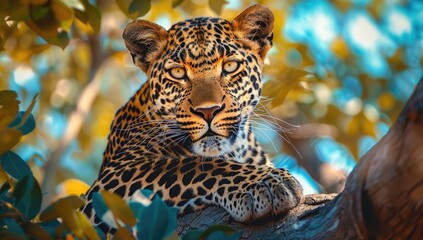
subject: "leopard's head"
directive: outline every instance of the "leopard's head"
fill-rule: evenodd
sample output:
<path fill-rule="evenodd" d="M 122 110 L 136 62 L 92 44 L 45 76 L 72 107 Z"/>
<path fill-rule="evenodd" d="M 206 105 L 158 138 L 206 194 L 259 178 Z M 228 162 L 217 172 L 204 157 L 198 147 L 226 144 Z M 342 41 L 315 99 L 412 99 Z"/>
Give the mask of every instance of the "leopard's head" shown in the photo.
<path fill-rule="evenodd" d="M 126 45 L 132 56 L 134 63 L 144 71 L 147 75 L 150 88 L 150 99 L 158 116 L 163 119 L 172 119 L 176 121 L 179 130 L 188 136 L 191 142 L 191 152 L 203 156 L 218 156 L 234 150 L 230 148 L 238 139 L 246 137 L 246 126 L 249 116 L 258 102 L 261 92 L 261 70 L 265 56 L 272 45 L 273 15 L 269 9 L 260 5 L 254 5 L 237 16 L 232 22 L 217 18 L 196 18 L 177 23 L 168 30 L 154 23 L 144 20 L 138 20 L 128 24 L 123 34 Z"/>

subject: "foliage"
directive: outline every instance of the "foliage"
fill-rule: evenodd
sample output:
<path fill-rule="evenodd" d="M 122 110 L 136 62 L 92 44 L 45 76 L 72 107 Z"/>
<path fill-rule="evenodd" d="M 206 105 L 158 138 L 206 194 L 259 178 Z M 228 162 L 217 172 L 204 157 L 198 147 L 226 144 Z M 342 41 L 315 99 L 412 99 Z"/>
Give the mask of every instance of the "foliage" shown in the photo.
<path fill-rule="evenodd" d="M 88 26 L 95 32 L 99 32 L 101 17 L 100 10 L 94 5 L 90 4 L 88 0 L 55 0 L 51 1 L 45 0 L 31 0 L 27 1 L 5 1 L 0 8 L 0 18 L 5 20 L 0 26 L 0 48 L 2 48 L 6 40 L 11 37 L 14 31 L 17 31 L 18 25 L 22 22 L 33 31 L 43 38 L 47 43 L 56 45 L 63 48 L 67 46 L 70 38 L 69 33 L 75 21 Z"/>
<path fill-rule="evenodd" d="M 43 199 L 52 199 L 51 194 L 63 195 L 78 187 L 81 194 L 83 184 L 67 180 L 75 178 L 91 183 L 97 175 L 109 127 L 115 111 L 125 102 L 147 77 L 134 67 L 121 39 L 122 30 L 130 20 L 141 16 L 167 27 L 179 20 L 197 16 L 219 16 L 230 20 L 255 1 L 225 1 L 219 0 L 197 1 L 184 0 L 158 1 L 118 0 L 112 1 L 64 0 L 28 0 L 24 1 L 5 1 L 0 7 L 0 39 L 0 89 L 14 89 L 0 92 L 0 141 L 2 198 L 7 199 L 2 209 L 13 216 L 1 222 L 19 235 L 37 228 L 28 216 L 36 214 L 38 197 L 28 202 L 23 196 L 38 194 L 39 182 L 44 192 Z M 274 48 L 269 52 L 263 74 L 264 86 L 262 103 L 252 120 L 256 123 L 256 134 L 267 149 L 274 154 L 276 166 L 287 168 L 299 178 L 307 193 L 320 191 L 319 184 L 297 165 L 302 159 L 290 146 L 290 138 L 297 144 L 304 144 L 313 157 L 348 172 L 353 168 L 356 159 L 384 135 L 423 72 L 422 20 L 423 4 L 419 1 L 284 1 L 266 0 L 258 2 L 269 7 L 275 14 Z M 71 210 L 70 215 L 79 220 L 77 224 L 71 220 L 65 225 L 56 221 L 40 224 L 48 233 L 59 226 L 62 235 L 75 228 L 79 234 L 92 234 L 79 212 Z M 136 219 L 144 209 L 134 203 L 129 205 Z M 16 92 L 21 98 L 28 111 L 20 111 Z M 72 198 L 59 204 L 75 206 L 77 200 Z M 127 227 L 125 222 L 116 236 L 125 236 Z M 49 165 L 56 161 L 60 163 L 53 171 L 47 171 Z M 290 132 L 293 126 L 284 121 L 299 125 L 298 131 Z M 40 92 L 37 104 L 32 98 Z M 286 150 L 285 154 L 278 153 L 280 149 Z M 13 195 L 17 185 L 20 191 Z M 283 125 L 275 129 L 274 124 Z M 29 190 L 21 189 L 24 184 Z"/>

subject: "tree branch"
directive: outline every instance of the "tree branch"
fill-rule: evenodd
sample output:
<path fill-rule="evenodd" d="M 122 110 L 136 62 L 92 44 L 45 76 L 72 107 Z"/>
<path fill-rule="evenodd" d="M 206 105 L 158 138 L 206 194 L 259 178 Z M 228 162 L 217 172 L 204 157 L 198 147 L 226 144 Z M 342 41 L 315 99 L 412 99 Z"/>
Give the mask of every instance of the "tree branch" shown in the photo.
<path fill-rule="evenodd" d="M 87 84 L 82 91 L 77 101 L 75 110 L 69 115 L 69 120 L 63 135 L 59 141 L 57 147 L 52 151 L 50 153 L 47 158 L 48 161 L 44 167 L 45 177 L 42 184 L 42 188 L 44 193 L 42 207 L 43 209 L 50 204 L 53 200 L 57 174 L 60 167 L 60 159 L 72 141 L 78 135 L 89 112 L 93 103 L 97 96 L 99 91 L 101 78 L 95 78 L 98 71 L 105 60 L 113 53 L 110 51 L 105 52 L 101 50 L 100 40 L 98 35 L 89 35 L 87 43 L 89 43 L 92 59 L 90 69 L 88 76 Z"/>

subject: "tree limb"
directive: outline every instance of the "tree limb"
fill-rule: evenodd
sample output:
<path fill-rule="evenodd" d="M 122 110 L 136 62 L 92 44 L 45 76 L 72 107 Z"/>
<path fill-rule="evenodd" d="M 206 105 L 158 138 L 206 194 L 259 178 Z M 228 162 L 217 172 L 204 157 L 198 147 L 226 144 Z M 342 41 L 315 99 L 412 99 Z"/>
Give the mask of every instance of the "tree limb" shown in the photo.
<path fill-rule="evenodd" d="M 334 196 L 325 194 L 309 196 L 305 196 L 300 204 L 287 215 L 263 222 L 246 225 L 234 222 L 223 209 L 216 207 L 208 207 L 204 210 L 179 217 L 177 233 L 181 234 L 192 228 L 203 229 L 213 224 L 228 224 L 241 231 L 243 239 L 423 239 L 423 77 L 397 120 L 388 133 L 366 154 L 359 161 L 354 170 L 347 179 L 344 191 L 328 202 L 324 201 Z"/>
<path fill-rule="evenodd" d="M 58 170 L 60 167 L 60 160 L 63 154 L 67 149 L 69 145 L 77 136 L 82 128 L 83 124 L 91 109 L 93 103 L 99 92 L 101 79 L 95 76 L 105 60 L 112 54 L 111 50 L 104 52 L 101 48 L 100 40 L 98 35 L 89 35 L 87 42 L 89 43 L 92 59 L 90 69 L 88 76 L 87 83 L 80 95 L 76 104 L 76 108 L 74 110 L 69 116 L 69 120 L 63 135 L 59 140 L 56 148 L 50 152 L 47 158 L 47 162 L 44 168 L 45 176 L 42 184 L 42 188 L 44 193 L 42 205 L 42 209 L 48 206 L 52 201 L 55 194 L 54 189 L 57 184 L 55 180 L 57 177 Z"/>

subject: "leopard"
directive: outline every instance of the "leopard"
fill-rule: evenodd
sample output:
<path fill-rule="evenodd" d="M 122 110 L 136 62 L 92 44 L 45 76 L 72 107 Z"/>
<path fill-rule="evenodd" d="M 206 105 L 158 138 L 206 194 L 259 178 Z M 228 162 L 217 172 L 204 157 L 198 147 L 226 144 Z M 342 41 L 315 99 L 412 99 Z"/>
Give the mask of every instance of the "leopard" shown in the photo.
<path fill-rule="evenodd" d="M 199 17 L 175 23 L 167 30 L 158 24 L 142 19 L 138 19 L 128 24 L 124 30 L 122 36 L 134 64 L 146 74 L 147 79 L 130 99 L 116 113 L 111 125 L 101 167 L 97 178 L 87 192 L 83 212 L 104 231 L 111 231 L 109 227 L 96 216 L 92 203 L 93 193 L 107 190 L 128 199 L 139 189 L 148 189 L 160 196 L 167 205 L 178 208 L 179 214 L 195 211 L 212 204 L 224 208 L 235 221 L 246 223 L 286 214 L 300 203 L 303 193 L 302 185 L 284 168 L 275 168 L 252 131 L 250 117 L 260 100 L 262 87 L 262 69 L 268 52 L 272 46 L 274 19 L 273 12 L 263 5 L 253 5 L 245 10 L 231 21 L 214 17 Z"/>

